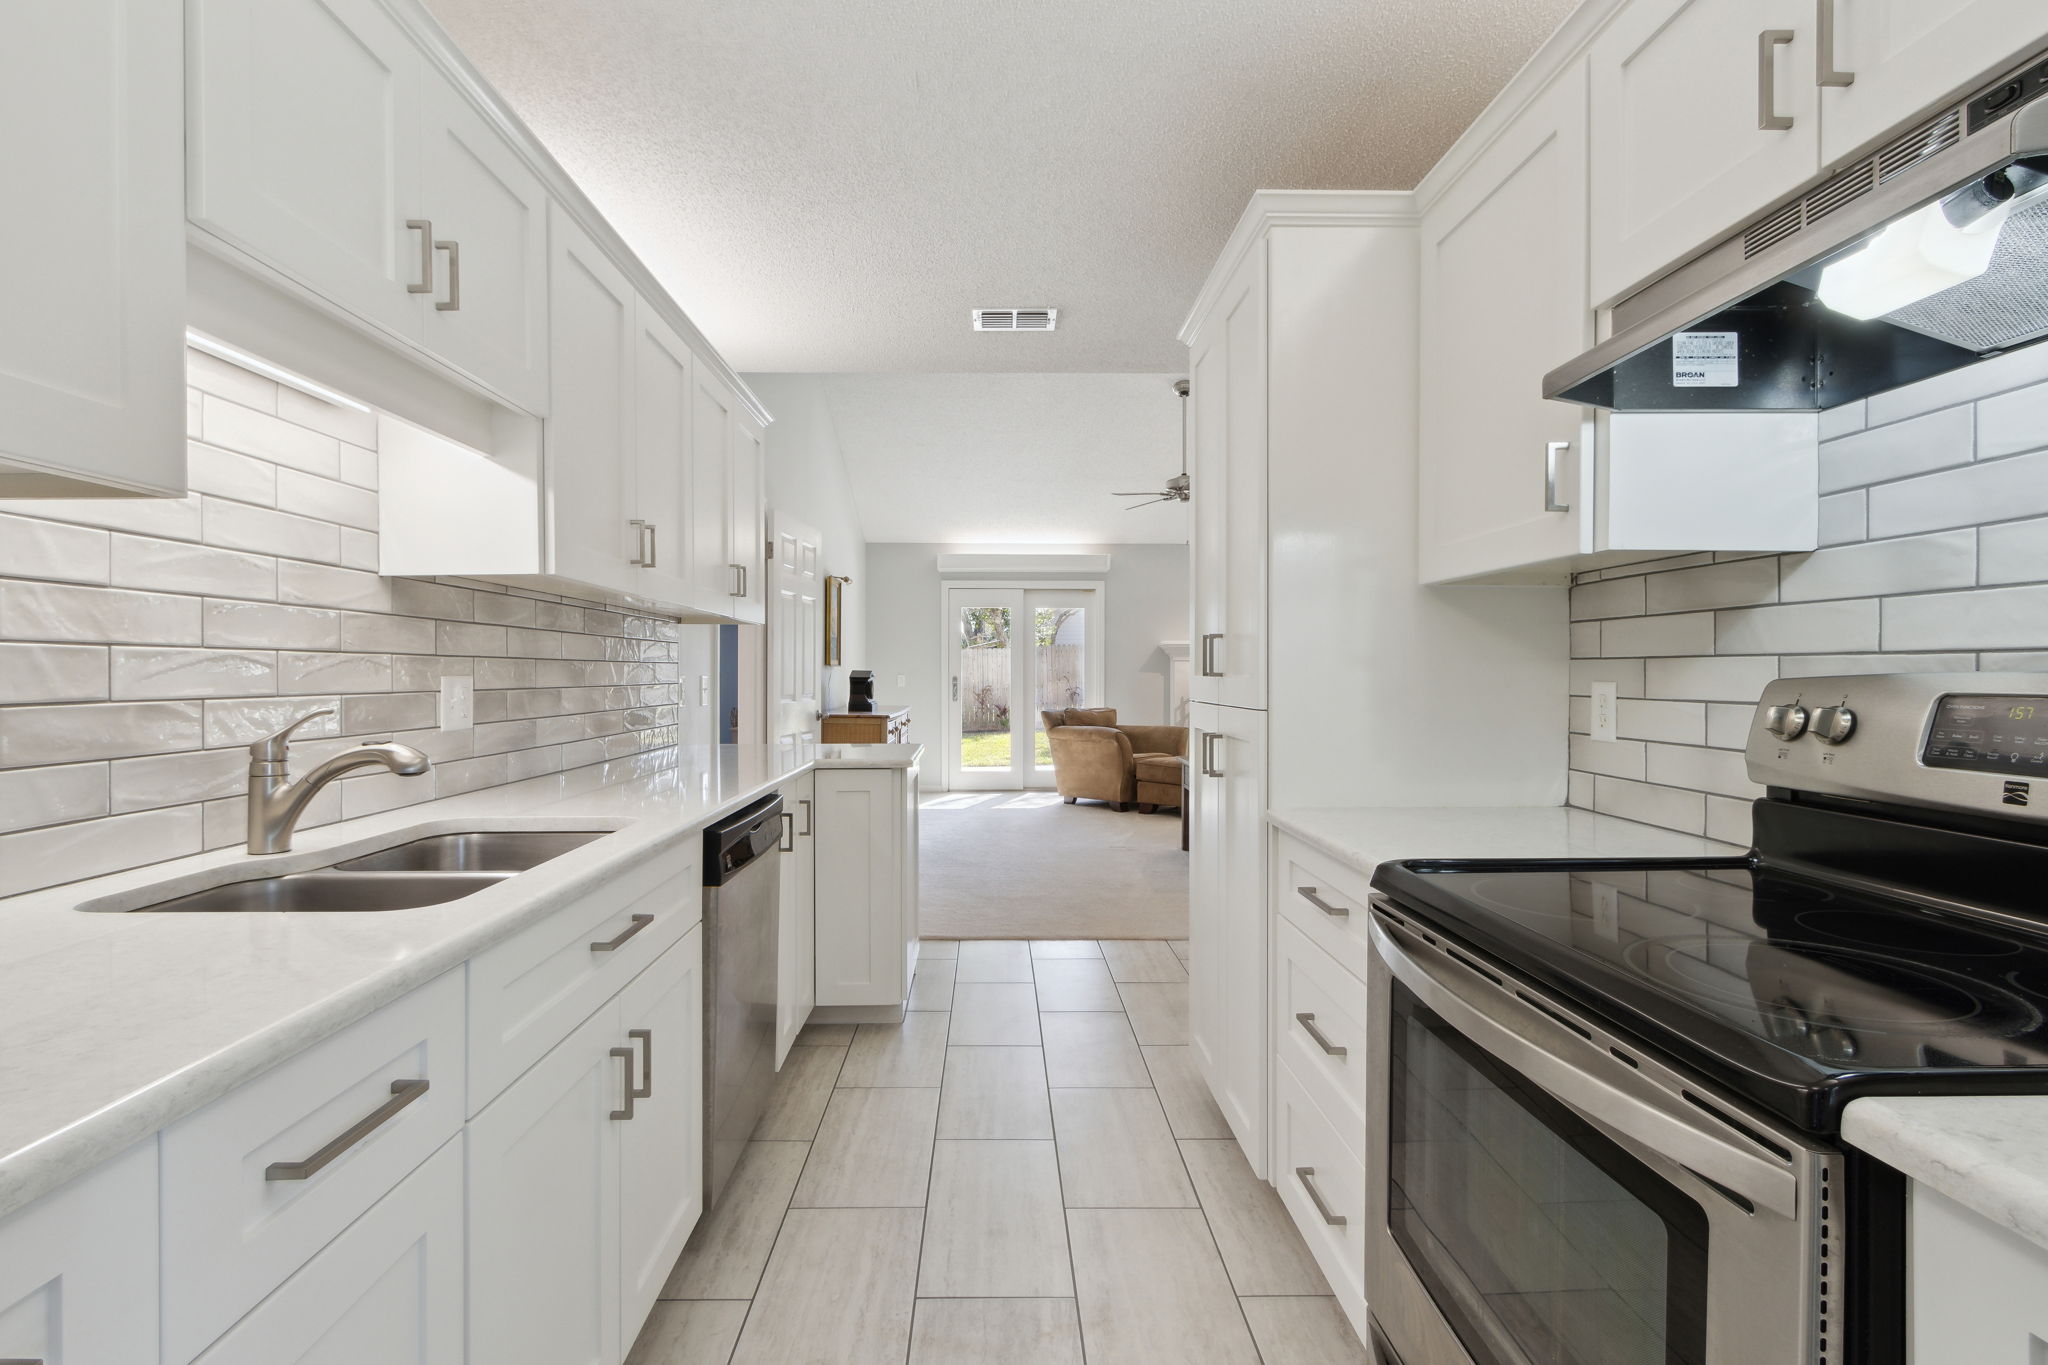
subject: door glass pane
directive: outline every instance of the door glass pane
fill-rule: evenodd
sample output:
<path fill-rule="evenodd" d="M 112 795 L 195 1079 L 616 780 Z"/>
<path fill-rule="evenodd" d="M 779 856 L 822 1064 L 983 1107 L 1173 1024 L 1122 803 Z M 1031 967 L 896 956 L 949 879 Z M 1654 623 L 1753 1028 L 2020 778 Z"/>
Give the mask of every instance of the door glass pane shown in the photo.
<path fill-rule="evenodd" d="M 1708 1228 L 1700 1206 L 1565 1107 L 1475 1046 L 1396 981 L 1391 1002 L 1389 1230 L 1468 1351 L 1480 1365 L 1700 1365 L 1704 1358 Z"/>
<path fill-rule="evenodd" d="M 1087 624 L 1085 607 L 1035 607 L 1034 611 L 1033 672 L 1036 702 L 1033 712 L 1035 765 L 1043 770 L 1051 767 L 1049 741 L 1044 730 L 1041 712 L 1091 705 L 1085 689 Z"/>
<path fill-rule="evenodd" d="M 1012 763 L 1011 716 L 1011 611 L 1005 607 L 961 607 L 960 612 L 961 644 L 960 660 L 961 768 L 1008 769 Z"/>

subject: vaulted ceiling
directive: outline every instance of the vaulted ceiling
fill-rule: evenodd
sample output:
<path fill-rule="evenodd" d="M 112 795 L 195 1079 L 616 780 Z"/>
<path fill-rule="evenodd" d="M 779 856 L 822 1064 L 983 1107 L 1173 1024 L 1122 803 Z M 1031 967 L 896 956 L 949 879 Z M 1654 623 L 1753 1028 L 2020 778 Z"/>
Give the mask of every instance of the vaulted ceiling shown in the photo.
<path fill-rule="evenodd" d="M 1571 0 L 694 0 L 426 0 L 432 11 L 583 186 L 735 368 L 754 371 L 1171 372 L 1185 364 L 1174 334 L 1235 219 L 1254 188 L 1406 188 L 1416 181 L 1572 6 Z M 967 323 L 972 307 L 1059 307 L 1060 329 L 1049 335 L 973 334 Z"/>

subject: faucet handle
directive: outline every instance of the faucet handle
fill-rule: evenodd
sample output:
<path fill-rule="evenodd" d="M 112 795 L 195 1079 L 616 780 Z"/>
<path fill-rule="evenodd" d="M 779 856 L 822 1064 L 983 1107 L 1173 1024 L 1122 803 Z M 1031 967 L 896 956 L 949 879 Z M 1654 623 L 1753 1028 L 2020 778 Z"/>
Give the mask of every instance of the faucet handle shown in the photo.
<path fill-rule="evenodd" d="M 284 763 L 287 758 L 289 739 L 298 729 L 319 718 L 336 714 L 332 708 L 322 708 L 301 716 L 280 730 L 251 744 L 250 748 L 252 763 Z"/>

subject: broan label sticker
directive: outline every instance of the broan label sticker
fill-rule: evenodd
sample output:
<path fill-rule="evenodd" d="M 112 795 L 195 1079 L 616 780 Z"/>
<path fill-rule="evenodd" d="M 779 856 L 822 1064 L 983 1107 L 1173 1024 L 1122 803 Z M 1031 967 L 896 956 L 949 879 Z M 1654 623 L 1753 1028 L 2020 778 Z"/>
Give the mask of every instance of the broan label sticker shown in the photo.
<path fill-rule="evenodd" d="M 1739 383 L 1739 334 L 1731 332 L 1680 332 L 1672 337 L 1672 382 L 1674 387 L 1686 388 L 1709 387 L 1737 387 Z"/>

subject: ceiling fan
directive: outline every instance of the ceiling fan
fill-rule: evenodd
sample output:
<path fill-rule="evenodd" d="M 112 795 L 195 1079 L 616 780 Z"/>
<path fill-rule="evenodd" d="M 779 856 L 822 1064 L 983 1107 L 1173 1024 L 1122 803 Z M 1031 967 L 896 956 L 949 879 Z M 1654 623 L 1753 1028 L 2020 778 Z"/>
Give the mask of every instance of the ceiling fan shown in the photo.
<path fill-rule="evenodd" d="M 1144 502 L 1132 504 L 1128 510 L 1170 501 L 1187 502 L 1191 497 L 1191 483 L 1187 470 L 1186 402 L 1190 391 L 1189 381 L 1184 378 L 1174 382 L 1174 390 L 1182 400 L 1181 426 L 1182 468 L 1180 473 L 1167 479 L 1164 490 L 1135 492 L 1117 492 L 1113 496 L 1146 498 Z"/>

